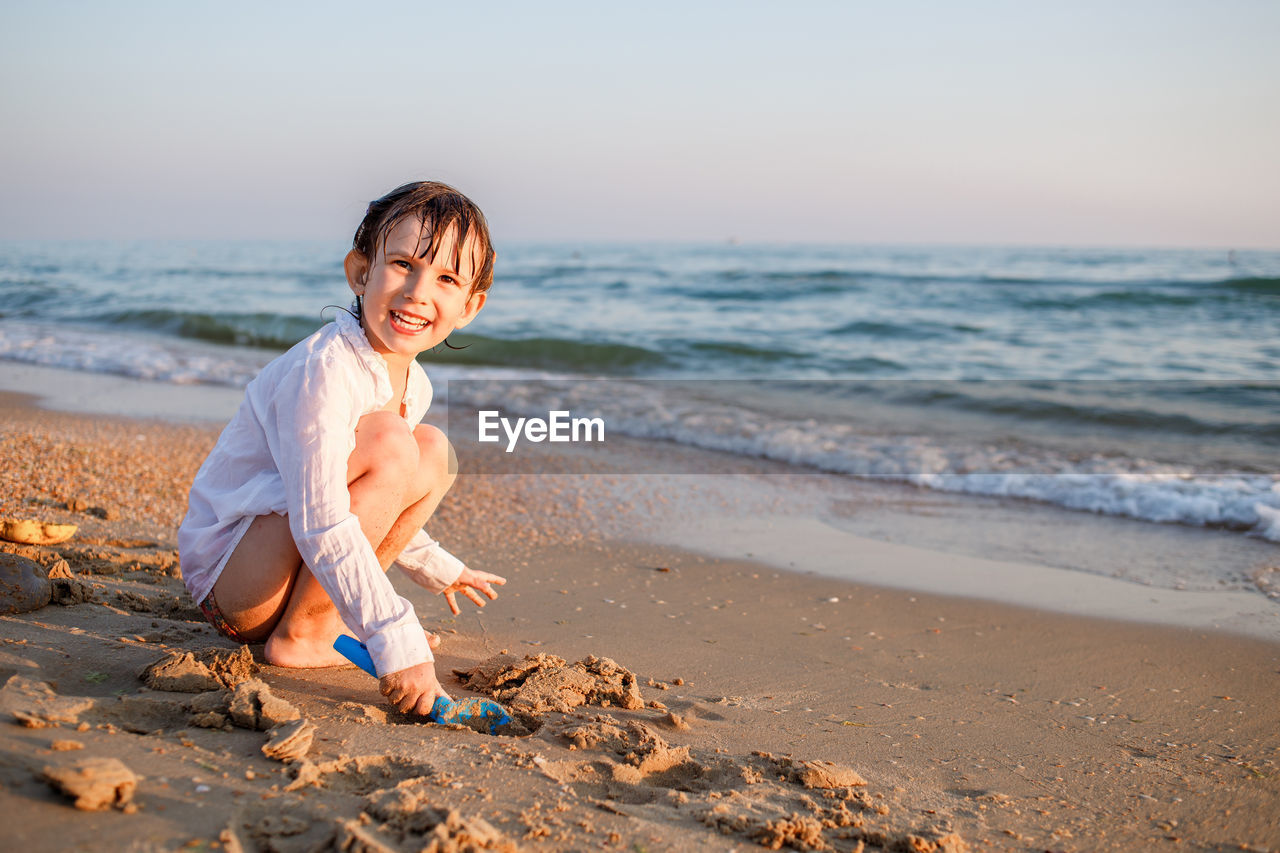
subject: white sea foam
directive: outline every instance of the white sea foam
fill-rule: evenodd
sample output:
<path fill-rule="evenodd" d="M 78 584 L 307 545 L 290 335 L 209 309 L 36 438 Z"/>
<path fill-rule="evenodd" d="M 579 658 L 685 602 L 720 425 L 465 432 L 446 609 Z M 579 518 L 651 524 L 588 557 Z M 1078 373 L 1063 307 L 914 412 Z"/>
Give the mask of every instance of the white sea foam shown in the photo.
<path fill-rule="evenodd" d="M 70 329 L 56 324 L 6 321 L 0 321 L 0 358 L 32 364 L 98 373 L 106 373 L 175 384 L 211 384 L 241 387 L 254 377 L 271 355 L 247 349 L 195 345 L 175 339 L 144 333 L 97 332 L 83 328 Z"/>
<path fill-rule="evenodd" d="M 779 461 L 857 477 L 901 481 L 940 491 L 1031 499 L 1078 510 L 1145 520 L 1237 529 L 1280 542 L 1280 475 L 1211 471 L 1117 455 L 1095 454 L 1084 458 L 1028 444 L 975 443 L 921 434 L 870 433 L 854 424 L 802 419 L 729 405 L 679 392 L 670 383 L 554 381 L 457 384 L 452 392 L 459 403 L 497 405 L 510 412 L 529 415 L 562 408 L 581 416 L 603 416 L 610 432 Z"/>

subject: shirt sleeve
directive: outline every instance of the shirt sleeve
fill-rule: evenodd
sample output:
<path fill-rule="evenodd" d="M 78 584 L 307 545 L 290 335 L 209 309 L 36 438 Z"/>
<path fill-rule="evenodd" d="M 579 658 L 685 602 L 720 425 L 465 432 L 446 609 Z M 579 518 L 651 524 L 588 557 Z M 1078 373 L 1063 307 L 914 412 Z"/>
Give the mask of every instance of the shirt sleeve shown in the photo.
<path fill-rule="evenodd" d="M 418 531 L 398 557 L 395 564 L 417 584 L 435 593 L 440 593 L 455 582 L 465 567 L 464 563 L 448 552 L 427 534 L 426 529 Z"/>
<path fill-rule="evenodd" d="M 334 603 L 342 620 L 367 647 L 380 676 L 434 659 L 412 605 L 395 592 L 351 509 L 346 479 L 348 459 L 355 445 L 354 430 L 361 413 L 356 378 L 325 354 L 306 359 L 286 375 L 278 385 L 263 419 L 270 449 L 284 483 L 291 532 L 303 560 Z"/>

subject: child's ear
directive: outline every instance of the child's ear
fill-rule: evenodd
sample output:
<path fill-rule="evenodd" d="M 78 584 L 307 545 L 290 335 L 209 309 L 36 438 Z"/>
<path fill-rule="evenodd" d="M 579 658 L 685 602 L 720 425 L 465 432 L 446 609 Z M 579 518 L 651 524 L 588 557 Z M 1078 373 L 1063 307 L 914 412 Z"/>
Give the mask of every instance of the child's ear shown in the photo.
<path fill-rule="evenodd" d="M 362 295 L 365 289 L 369 265 L 368 260 L 356 249 L 349 251 L 344 260 L 344 269 L 350 289 L 357 295 Z"/>
<path fill-rule="evenodd" d="M 471 295 L 462 314 L 453 328 L 460 328 L 465 326 L 471 322 L 479 311 L 483 306 L 487 298 L 487 292 L 479 292 Z"/>

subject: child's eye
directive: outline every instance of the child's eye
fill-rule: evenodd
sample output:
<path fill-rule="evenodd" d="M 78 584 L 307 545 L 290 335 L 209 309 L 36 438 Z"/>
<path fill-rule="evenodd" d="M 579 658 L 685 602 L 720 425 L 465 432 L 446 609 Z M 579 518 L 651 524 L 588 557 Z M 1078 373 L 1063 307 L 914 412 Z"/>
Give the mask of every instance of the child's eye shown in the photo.
<path fill-rule="evenodd" d="M 413 267 L 408 261 L 404 260 L 394 260 L 393 265 L 399 266 L 403 269 L 409 270 Z"/>

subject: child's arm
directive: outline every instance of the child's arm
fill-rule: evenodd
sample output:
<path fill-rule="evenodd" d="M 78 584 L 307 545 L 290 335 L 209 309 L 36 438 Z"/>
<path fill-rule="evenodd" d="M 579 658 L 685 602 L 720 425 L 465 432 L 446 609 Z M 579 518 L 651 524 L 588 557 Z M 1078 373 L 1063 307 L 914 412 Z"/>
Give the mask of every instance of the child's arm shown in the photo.
<path fill-rule="evenodd" d="M 436 540 L 432 539 L 425 529 L 420 529 L 414 535 L 404 549 L 396 558 L 393 564 L 399 568 L 417 584 L 435 593 L 439 593 L 457 581 L 465 568 L 464 563 L 444 549 Z"/>
<path fill-rule="evenodd" d="M 443 593 L 454 616 L 460 613 L 455 596 L 456 592 L 461 592 L 478 606 L 483 607 L 485 602 L 478 593 L 482 593 L 490 600 L 496 599 L 497 593 L 491 585 L 504 585 L 507 581 L 503 577 L 470 569 L 442 547 L 424 529 L 418 531 L 394 563 L 416 583 L 436 593 Z"/>

